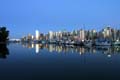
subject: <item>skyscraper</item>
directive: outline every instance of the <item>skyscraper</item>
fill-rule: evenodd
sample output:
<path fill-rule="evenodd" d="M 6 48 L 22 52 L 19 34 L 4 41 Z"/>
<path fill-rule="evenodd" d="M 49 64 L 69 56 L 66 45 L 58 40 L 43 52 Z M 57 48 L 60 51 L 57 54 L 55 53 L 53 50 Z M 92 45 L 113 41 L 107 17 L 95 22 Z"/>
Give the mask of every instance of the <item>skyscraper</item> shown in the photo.
<path fill-rule="evenodd" d="M 110 27 L 105 27 L 107 28 L 103 29 L 103 34 L 104 38 L 109 38 L 110 39 L 112 35 L 111 29 L 112 30 Z"/>
<path fill-rule="evenodd" d="M 38 30 L 36 30 L 36 40 L 39 40 L 39 37 L 40 35 Z"/>
<path fill-rule="evenodd" d="M 51 31 L 49 31 L 49 39 L 52 40 L 54 35 L 55 34 Z"/>
<path fill-rule="evenodd" d="M 79 39 L 80 41 L 84 41 L 85 39 L 85 31 L 81 29 L 79 32 Z"/>

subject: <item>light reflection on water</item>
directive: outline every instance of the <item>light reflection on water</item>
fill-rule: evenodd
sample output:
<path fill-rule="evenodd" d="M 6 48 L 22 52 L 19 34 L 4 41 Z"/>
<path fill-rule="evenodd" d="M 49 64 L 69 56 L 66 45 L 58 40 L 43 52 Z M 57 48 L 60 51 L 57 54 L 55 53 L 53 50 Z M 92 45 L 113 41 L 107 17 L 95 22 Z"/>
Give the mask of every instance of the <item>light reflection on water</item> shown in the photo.
<path fill-rule="evenodd" d="M 10 80 L 8 79 L 17 80 L 62 80 L 77 80 L 75 79 L 84 80 L 99 80 L 97 79 L 104 80 L 116 80 L 120 79 L 120 48 L 119 46 L 111 47 L 106 46 L 102 47 L 101 46 L 95 47 L 87 47 L 67 46 L 61 45 L 35 44 L 31 44 L 23 43 L 21 44 L 9 44 L 9 45 L 5 47 L 5 46 L 0 49 L 0 53 L 2 57 L 0 57 L 1 58 L 5 57 L 3 58 L 5 59 L 0 59 L 0 80 Z"/>
<path fill-rule="evenodd" d="M 108 57 L 112 57 L 112 55 L 116 54 L 120 54 L 120 46 L 102 46 L 88 47 L 84 47 L 69 45 L 62 45 L 48 44 L 31 44 L 26 43 L 22 44 L 23 47 L 30 48 L 35 48 L 35 52 L 38 53 L 41 51 L 39 50 L 46 49 L 50 52 L 51 52 L 51 53 L 55 51 L 55 52 L 60 53 L 69 53 L 67 52 L 75 53 L 79 53 L 81 55 L 88 53 L 93 54 L 100 53 L 104 54 Z"/>

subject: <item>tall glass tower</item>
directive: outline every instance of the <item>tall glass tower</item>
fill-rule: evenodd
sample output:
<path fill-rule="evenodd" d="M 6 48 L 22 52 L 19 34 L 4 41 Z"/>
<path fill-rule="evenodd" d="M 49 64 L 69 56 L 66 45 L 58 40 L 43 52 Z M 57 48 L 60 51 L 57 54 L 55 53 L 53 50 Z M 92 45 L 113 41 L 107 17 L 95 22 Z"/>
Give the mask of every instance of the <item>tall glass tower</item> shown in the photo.
<path fill-rule="evenodd" d="M 36 30 L 35 34 L 36 32 L 36 40 L 39 40 L 39 37 L 40 35 L 38 30 Z"/>

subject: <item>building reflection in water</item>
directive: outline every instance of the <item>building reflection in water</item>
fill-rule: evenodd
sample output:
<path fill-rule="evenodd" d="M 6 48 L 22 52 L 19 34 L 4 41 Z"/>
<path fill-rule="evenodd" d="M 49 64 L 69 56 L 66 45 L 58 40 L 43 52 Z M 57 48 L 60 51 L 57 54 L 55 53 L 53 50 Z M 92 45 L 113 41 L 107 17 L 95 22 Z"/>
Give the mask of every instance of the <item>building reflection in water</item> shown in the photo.
<path fill-rule="evenodd" d="M 34 44 L 30 45 L 33 47 L 31 48 L 34 48 Z"/>
<path fill-rule="evenodd" d="M 36 53 L 39 53 L 39 44 L 35 44 L 35 49 Z"/>
<path fill-rule="evenodd" d="M 64 53 L 70 53 L 68 52 L 75 53 L 79 53 L 81 55 L 88 54 L 86 53 L 91 54 L 102 53 L 106 55 L 108 56 L 106 57 L 112 57 L 113 54 L 119 54 L 120 52 L 120 46 L 108 47 L 110 46 L 103 46 L 91 47 L 87 47 L 73 46 L 58 45 L 46 44 L 42 45 L 44 44 L 23 44 L 22 43 L 23 47 L 31 48 L 35 48 L 35 52 L 38 53 L 41 51 L 39 50 L 46 49 L 50 52 L 53 53 L 51 52 Z"/>
<path fill-rule="evenodd" d="M 83 47 L 79 49 L 81 50 L 79 51 L 80 55 L 84 54 L 85 52 L 84 48 Z"/>
<path fill-rule="evenodd" d="M 53 46 L 54 45 L 49 45 L 49 49 L 48 47 L 49 51 L 49 52 L 53 52 L 55 50 Z"/>

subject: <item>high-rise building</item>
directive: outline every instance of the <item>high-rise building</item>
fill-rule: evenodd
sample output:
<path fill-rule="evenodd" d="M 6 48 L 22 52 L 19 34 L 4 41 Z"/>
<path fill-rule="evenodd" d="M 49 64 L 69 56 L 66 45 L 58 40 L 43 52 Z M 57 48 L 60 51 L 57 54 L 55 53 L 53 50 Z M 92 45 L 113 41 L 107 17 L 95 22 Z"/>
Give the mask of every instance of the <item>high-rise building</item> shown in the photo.
<path fill-rule="evenodd" d="M 88 30 L 88 35 L 90 40 L 92 40 L 96 38 L 97 36 L 97 31 L 95 30 L 90 30 L 89 32 Z"/>
<path fill-rule="evenodd" d="M 27 38 L 28 42 L 30 40 L 32 40 L 32 35 L 30 34 L 28 34 Z"/>
<path fill-rule="evenodd" d="M 104 38 L 111 38 L 112 36 L 112 29 L 109 27 L 105 27 L 107 28 L 103 29 L 103 34 Z"/>
<path fill-rule="evenodd" d="M 118 30 L 116 36 L 117 34 L 117 40 L 120 40 L 120 30 Z"/>
<path fill-rule="evenodd" d="M 84 41 L 85 39 L 85 30 L 82 30 L 82 28 L 79 32 L 79 39 L 80 41 Z"/>
<path fill-rule="evenodd" d="M 36 30 L 36 40 L 39 40 L 40 35 L 38 30 Z"/>
<path fill-rule="evenodd" d="M 48 35 L 49 33 L 49 39 L 52 40 L 54 36 L 54 33 L 51 31 L 49 31 Z"/>
<path fill-rule="evenodd" d="M 32 40 L 34 40 L 34 36 L 32 34 Z"/>
<path fill-rule="evenodd" d="M 112 29 L 112 40 L 115 41 L 117 40 L 117 35 L 118 37 L 117 32 L 119 30 L 114 29 Z"/>

